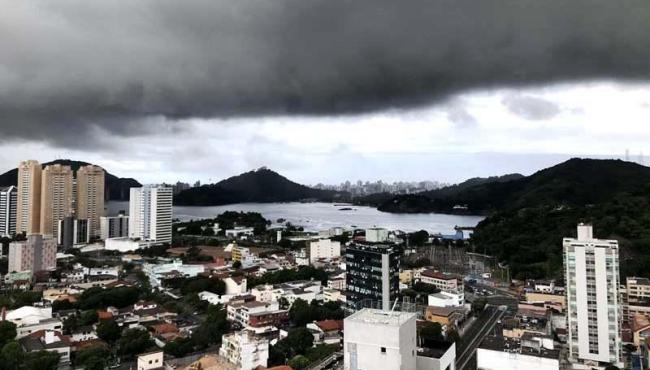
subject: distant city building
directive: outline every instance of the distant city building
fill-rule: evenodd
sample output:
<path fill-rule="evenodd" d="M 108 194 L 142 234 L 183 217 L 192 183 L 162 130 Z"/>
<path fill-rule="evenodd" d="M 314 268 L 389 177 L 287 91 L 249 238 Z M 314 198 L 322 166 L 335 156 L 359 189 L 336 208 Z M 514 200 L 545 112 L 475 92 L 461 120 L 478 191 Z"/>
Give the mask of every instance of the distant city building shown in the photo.
<path fill-rule="evenodd" d="M 90 233 L 89 220 L 83 219 L 78 219 L 74 217 L 67 217 L 59 221 L 57 240 L 58 244 L 65 249 L 71 248 L 76 245 L 87 244 L 90 240 L 91 235 Z"/>
<path fill-rule="evenodd" d="M 17 210 L 17 189 L 14 185 L 0 189 L 0 236 L 9 237 L 16 234 Z"/>
<path fill-rule="evenodd" d="M 140 188 L 131 188 L 130 193 L 129 232 L 129 237 L 132 238 L 154 243 L 171 243 L 172 239 L 172 221 L 173 191 L 171 187 L 157 186 L 145 186 Z"/>
<path fill-rule="evenodd" d="M 105 172 L 101 167 L 93 165 L 81 166 L 77 172 L 76 183 L 76 214 L 79 219 L 87 219 L 90 236 L 93 238 L 99 237 L 100 233 L 100 217 L 104 215 L 105 193 Z"/>
<path fill-rule="evenodd" d="M 328 259 L 337 258 L 341 256 L 341 247 L 340 242 L 327 239 L 321 239 L 319 240 L 310 242 L 309 262 L 312 263 L 319 259 Z"/>
<path fill-rule="evenodd" d="M 387 241 L 389 236 L 389 233 L 387 229 L 383 228 L 370 228 L 365 230 L 366 235 L 365 238 L 366 242 L 373 243 L 382 243 Z"/>
<path fill-rule="evenodd" d="M 389 310 L 392 301 L 396 299 L 399 293 L 399 278 L 400 252 L 397 246 L 391 245 L 375 245 L 353 244 L 346 248 L 346 267 L 347 271 L 346 278 L 346 302 L 348 309 L 357 310 L 367 304 L 374 305 L 380 304 L 383 309 Z"/>
<path fill-rule="evenodd" d="M 565 275 L 567 302 L 569 361 L 583 367 L 605 367 L 608 363 L 622 368 L 619 305 L 619 273 L 618 242 L 614 240 L 600 240 L 594 238 L 592 226 L 580 224 L 577 229 L 577 238 L 565 238 L 563 242 Z"/>
<path fill-rule="evenodd" d="M 129 216 L 126 216 L 124 212 L 120 212 L 119 216 L 101 217 L 100 220 L 100 237 L 102 240 L 106 240 L 110 238 L 115 238 L 128 237 L 129 223 Z"/>
<path fill-rule="evenodd" d="M 41 188 L 40 233 L 44 235 L 55 237 L 58 235 L 58 222 L 66 217 L 70 216 L 74 213 L 73 202 L 73 172 L 70 166 L 66 166 L 56 164 L 49 165 L 42 171 Z"/>
<path fill-rule="evenodd" d="M 173 194 L 176 195 L 185 190 L 187 190 L 191 188 L 191 185 L 188 183 L 178 182 L 174 185 L 173 186 Z"/>
<path fill-rule="evenodd" d="M 23 241 L 16 241 L 9 244 L 9 253 L 8 272 L 30 271 L 34 272 L 43 271 L 51 271 L 56 269 L 56 260 L 57 244 L 55 239 L 51 238 L 46 238 L 39 234 L 32 234 L 27 236 L 27 240 Z"/>
<path fill-rule="evenodd" d="M 436 181 L 400 182 L 387 183 L 380 180 L 375 182 L 363 182 L 359 180 L 355 183 L 348 181 L 344 182 L 339 185 L 327 185 L 319 183 L 313 186 L 318 189 L 350 192 L 353 196 L 359 196 L 386 192 L 384 193 L 401 194 L 412 194 L 441 188 L 449 184 L 441 183 Z"/>
<path fill-rule="evenodd" d="M 269 356 L 269 343 L 268 339 L 258 337 L 246 330 L 222 336 L 222 344 L 219 352 L 220 356 L 224 357 L 231 363 L 237 366 L 237 369 L 244 370 L 251 370 L 259 368 L 266 368 Z"/>
<path fill-rule="evenodd" d="M 17 200 L 18 204 L 17 207 L 16 232 L 31 234 L 40 232 L 40 225 L 41 221 L 40 217 L 41 205 L 41 186 L 42 168 L 39 162 L 34 160 L 28 160 L 20 163 L 18 167 L 18 183 L 17 187 L 18 191 Z"/>

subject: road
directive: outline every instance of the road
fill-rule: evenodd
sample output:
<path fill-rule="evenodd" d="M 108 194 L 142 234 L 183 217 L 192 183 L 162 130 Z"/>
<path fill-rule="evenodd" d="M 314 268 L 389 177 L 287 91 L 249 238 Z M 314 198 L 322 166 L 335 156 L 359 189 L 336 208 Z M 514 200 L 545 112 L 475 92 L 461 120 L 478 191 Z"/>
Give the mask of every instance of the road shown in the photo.
<path fill-rule="evenodd" d="M 463 339 L 459 346 L 457 359 L 456 360 L 456 370 L 470 370 L 477 348 L 486 336 L 489 335 L 500 319 L 504 316 L 506 309 L 502 307 L 487 306 L 483 312 L 473 324 L 463 335 Z"/>

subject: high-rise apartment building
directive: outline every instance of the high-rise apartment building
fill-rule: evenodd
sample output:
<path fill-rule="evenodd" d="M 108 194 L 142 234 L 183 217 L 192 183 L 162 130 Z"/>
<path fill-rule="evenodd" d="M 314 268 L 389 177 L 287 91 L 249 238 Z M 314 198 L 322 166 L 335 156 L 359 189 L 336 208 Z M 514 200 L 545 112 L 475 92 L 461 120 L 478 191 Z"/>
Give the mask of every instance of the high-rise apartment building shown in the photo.
<path fill-rule="evenodd" d="M 13 242 L 9 244 L 8 272 L 30 271 L 34 272 L 43 271 L 50 271 L 56 269 L 56 261 L 57 243 L 55 239 L 43 237 L 43 235 L 37 234 L 31 234 L 27 236 L 27 240 Z"/>
<path fill-rule="evenodd" d="M 129 216 L 126 216 L 124 212 L 120 212 L 119 216 L 103 217 L 100 218 L 100 239 L 105 240 L 112 238 L 129 237 L 128 229 L 129 231 Z"/>
<path fill-rule="evenodd" d="M 397 298 L 399 291 L 399 280 L 400 252 L 397 246 L 388 244 L 360 244 L 356 243 L 346 247 L 346 303 L 349 310 L 357 310 L 364 307 L 375 307 L 379 305 L 383 310 L 390 310 L 391 302 Z"/>
<path fill-rule="evenodd" d="M 80 219 L 87 219 L 90 235 L 92 237 L 100 237 L 100 217 L 102 217 L 104 212 L 105 188 L 105 172 L 101 167 L 93 165 L 82 166 L 77 172 L 76 183 L 76 208 L 77 212 L 76 216 Z"/>
<path fill-rule="evenodd" d="M 89 221 L 85 219 L 78 219 L 74 217 L 67 217 L 59 221 L 57 240 L 58 244 L 62 246 L 65 250 L 76 245 L 85 244 L 90 241 L 90 234 Z"/>
<path fill-rule="evenodd" d="M 20 163 L 18 169 L 17 190 L 18 188 L 17 203 L 16 233 L 40 233 L 40 225 L 41 219 L 40 215 L 41 207 L 41 184 L 42 168 L 39 162 L 34 160 L 28 160 Z"/>
<path fill-rule="evenodd" d="M 0 236 L 8 237 L 16 234 L 17 201 L 17 188 L 14 186 L 8 186 L 10 187 L 0 188 Z"/>
<path fill-rule="evenodd" d="M 41 188 L 40 233 L 47 236 L 57 237 L 58 233 L 58 229 L 59 221 L 66 217 L 70 216 L 74 213 L 73 202 L 73 172 L 70 166 L 66 166 L 58 164 L 49 165 L 42 171 Z"/>
<path fill-rule="evenodd" d="M 577 230 L 577 238 L 564 238 L 563 243 L 567 304 L 569 360 L 578 366 L 602 368 L 609 364 L 621 367 L 621 348 L 619 302 L 619 273 L 618 242 L 614 240 L 600 240 L 593 237 L 592 225 L 579 224 Z"/>
<path fill-rule="evenodd" d="M 154 243 L 171 243 L 172 237 L 172 214 L 173 190 L 171 187 L 159 186 L 146 186 L 139 188 L 130 188 L 129 238 L 139 239 Z"/>

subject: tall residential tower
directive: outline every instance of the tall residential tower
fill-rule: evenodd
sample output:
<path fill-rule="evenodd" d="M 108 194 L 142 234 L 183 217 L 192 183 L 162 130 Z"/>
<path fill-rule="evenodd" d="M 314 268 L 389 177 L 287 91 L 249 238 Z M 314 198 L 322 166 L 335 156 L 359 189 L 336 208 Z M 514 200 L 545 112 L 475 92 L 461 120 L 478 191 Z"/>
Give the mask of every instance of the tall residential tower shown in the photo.
<path fill-rule="evenodd" d="M 17 209 L 16 232 L 30 234 L 39 233 L 41 218 L 40 214 L 41 208 L 41 184 L 42 168 L 39 162 L 34 160 L 28 160 L 20 163 L 18 167 L 18 173 L 17 186 L 18 190 L 17 201 Z"/>
<path fill-rule="evenodd" d="M 54 238 L 58 235 L 58 229 L 59 221 L 66 217 L 70 216 L 74 213 L 73 204 L 73 172 L 70 166 L 66 166 L 58 164 L 49 165 L 42 171 L 41 190 L 40 234 L 47 235 Z"/>
<path fill-rule="evenodd" d="M 400 252 L 397 246 L 389 244 L 362 244 L 354 243 L 346 248 L 346 306 L 351 310 L 372 307 L 390 310 L 391 302 L 395 300 L 399 292 L 399 278 Z"/>
<path fill-rule="evenodd" d="M 135 238 L 154 243 L 170 243 L 172 239 L 172 212 L 173 190 L 171 187 L 159 186 L 146 186 L 139 188 L 131 188 L 130 191 L 129 238 Z"/>
<path fill-rule="evenodd" d="M 99 237 L 100 233 L 100 217 L 102 217 L 104 212 L 105 182 L 105 172 L 101 167 L 93 165 L 80 167 L 77 172 L 76 207 L 77 211 L 76 215 L 78 219 L 87 219 L 89 231 L 91 237 Z"/>
<path fill-rule="evenodd" d="M 614 240 L 600 240 L 594 238 L 592 226 L 580 224 L 577 229 L 577 238 L 565 238 L 563 241 L 567 304 L 569 360 L 578 366 L 593 367 L 605 367 L 608 363 L 621 367 L 621 347 L 619 301 L 619 273 L 618 242 Z"/>
<path fill-rule="evenodd" d="M 8 237 L 16 234 L 17 206 L 17 190 L 15 186 L 11 186 L 0 189 L 0 236 Z"/>

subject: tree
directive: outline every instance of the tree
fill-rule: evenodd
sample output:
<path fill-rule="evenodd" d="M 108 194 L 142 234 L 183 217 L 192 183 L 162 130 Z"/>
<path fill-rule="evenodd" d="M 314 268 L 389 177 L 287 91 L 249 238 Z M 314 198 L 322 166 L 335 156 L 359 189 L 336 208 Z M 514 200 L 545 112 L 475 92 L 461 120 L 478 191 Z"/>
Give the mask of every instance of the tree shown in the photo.
<path fill-rule="evenodd" d="M 230 329 L 230 325 L 227 319 L 227 312 L 219 305 L 216 306 L 210 305 L 207 311 L 207 315 L 205 320 L 194 332 L 192 336 L 195 345 L 201 348 L 204 348 L 212 344 L 220 343 L 223 335 Z"/>
<path fill-rule="evenodd" d="M 194 348 L 193 341 L 189 338 L 178 338 L 173 341 L 168 343 L 164 347 L 164 352 L 177 358 L 184 357 L 188 354 L 192 352 Z"/>
<path fill-rule="evenodd" d="M 430 322 L 426 322 L 419 328 L 419 336 L 422 341 L 430 341 L 437 342 L 445 340 L 442 334 L 442 328 L 441 324 L 437 323 Z"/>
<path fill-rule="evenodd" d="M 109 361 L 110 355 L 110 351 L 104 346 L 94 346 L 85 348 L 77 352 L 75 361 L 75 365 L 79 366 L 83 366 L 84 370 L 102 370 L 107 367 Z"/>
<path fill-rule="evenodd" d="M 145 351 L 154 344 L 148 332 L 144 330 L 136 329 L 128 329 L 123 332 L 121 338 L 117 341 L 118 349 L 118 353 L 128 357 L 132 357 Z"/>
<path fill-rule="evenodd" d="M 312 315 L 312 311 L 310 305 L 305 301 L 301 299 L 296 299 L 291 307 L 289 311 L 289 316 L 293 323 L 297 326 L 304 326 L 309 323 L 313 321 Z"/>
<path fill-rule="evenodd" d="M 310 364 L 310 360 L 306 357 L 302 355 L 298 355 L 294 357 L 288 362 L 288 366 L 292 368 L 294 370 L 302 370 L 307 368 Z"/>
<path fill-rule="evenodd" d="M 408 235 L 410 244 L 416 246 L 423 246 L 427 241 L 428 243 L 429 236 L 428 232 L 424 230 L 421 230 Z"/>
<path fill-rule="evenodd" d="M 57 369 L 60 359 L 60 354 L 55 352 L 46 351 L 42 350 L 44 351 L 31 352 L 26 355 L 24 360 L 24 364 L 27 369 L 34 370 L 53 370 Z"/>
<path fill-rule="evenodd" d="M 620 368 L 616 366 L 612 365 L 610 365 L 606 367 L 605 370 L 620 370 Z"/>
<path fill-rule="evenodd" d="M 471 305 L 472 312 L 476 314 L 480 313 L 484 310 L 486 305 L 487 305 L 487 300 L 484 298 L 480 298 L 473 301 Z"/>
<path fill-rule="evenodd" d="M 307 350 L 313 346 L 313 342 L 314 338 L 312 333 L 304 327 L 300 327 L 289 332 L 288 336 L 283 340 L 290 349 L 293 356 L 301 354 L 305 354 Z"/>
<path fill-rule="evenodd" d="M 9 321 L 0 321 L 0 349 L 7 343 L 15 339 L 17 334 L 16 329 L 16 325 Z"/>
<path fill-rule="evenodd" d="M 242 266 L 242 265 L 240 261 L 236 261 L 232 264 L 232 268 L 236 269 L 240 269 Z"/>
<path fill-rule="evenodd" d="M 24 353 L 19 343 L 15 341 L 10 341 L 3 346 L 0 355 L 0 359 L 3 365 L 0 367 L 6 370 L 15 370 L 19 369 L 20 365 L 23 361 Z"/>
<path fill-rule="evenodd" d="M 96 330 L 98 337 L 103 340 L 109 343 L 113 343 L 119 339 L 121 335 L 122 331 L 118 324 L 114 320 L 104 320 L 99 323 Z"/>

